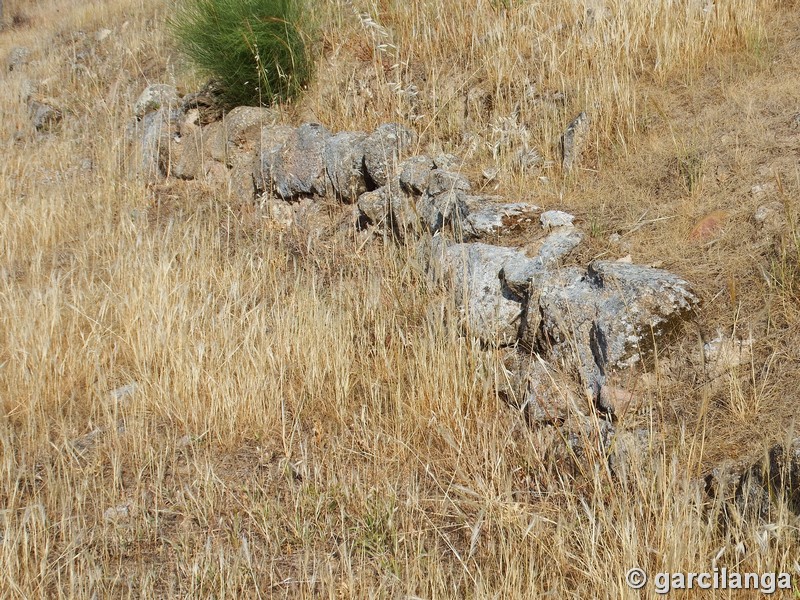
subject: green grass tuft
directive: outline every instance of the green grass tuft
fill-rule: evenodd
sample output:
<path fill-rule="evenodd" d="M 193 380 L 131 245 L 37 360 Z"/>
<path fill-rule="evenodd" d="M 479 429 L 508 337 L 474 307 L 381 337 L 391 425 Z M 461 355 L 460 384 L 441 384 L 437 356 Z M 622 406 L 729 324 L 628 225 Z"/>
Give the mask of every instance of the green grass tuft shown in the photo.
<path fill-rule="evenodd" d="M 182 0 L 171 23 L 172 30 L 180 50 L 201 73 L 219 82 L 224 102 L 230 107 L 242 105 L 269 105 L 294 99 L 310 79 L 312 62 L 307 41 L 300 26 L 300 18 L 303 13 L 303 0 Z"/>

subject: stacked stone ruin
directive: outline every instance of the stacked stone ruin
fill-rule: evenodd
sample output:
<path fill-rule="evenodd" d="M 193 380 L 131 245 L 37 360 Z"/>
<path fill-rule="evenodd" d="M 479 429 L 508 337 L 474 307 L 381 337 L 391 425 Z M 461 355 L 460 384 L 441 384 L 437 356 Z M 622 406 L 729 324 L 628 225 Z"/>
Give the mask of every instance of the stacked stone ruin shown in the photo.
<path fill-rule="evenodd" d="M 224 177 L 238 196 L 249 201 L 264 197 L 292 204 L 304 198 L 334 197 L 344 205 L 356 204 L 355 226 L 381 231 L 402 243 L 413 243 L 423 250 L 431 277 L 451 290 L 462 316 L 462 330 L 488 347 L 503 348 L 511 384 L 502 392 L 536 421 L 557 421 L 571 414 L 614 413 L 615 406 L 604 389 L 609 373 L 641 364 L 697 306 L 698 300 L 685 280 L 664 270 L 619 261 L 597 260 L 583 266 L 569 264 L 569 256 L 585 239 L 573 216 L 559 211 L 542 211 L 535 205 L 473 194 L 470 181 L 459 172 L 460 162 L 451 155 L 430 157 L 416 152 L 418 135 L 400 124 L 384 124 L 372 132 L 330 132 L 320 123 L 307 123 L 295 128 L 276 123 L 275 114 L 267 108 L 239 107 L 228 113 L 223 120 L 202 126 L 196 110 L 181 101 L 173 87 L 160 85 L 148 87 L 135 106 L 137 118 L 129 133 L 138 144 L 134 167 L 143 176 L 193 178 Z M 577 373 L 577 387 L 557 385 L 555 372 Z M 494 243 L 511 230 L 523 243 L 511 246 Z"/>

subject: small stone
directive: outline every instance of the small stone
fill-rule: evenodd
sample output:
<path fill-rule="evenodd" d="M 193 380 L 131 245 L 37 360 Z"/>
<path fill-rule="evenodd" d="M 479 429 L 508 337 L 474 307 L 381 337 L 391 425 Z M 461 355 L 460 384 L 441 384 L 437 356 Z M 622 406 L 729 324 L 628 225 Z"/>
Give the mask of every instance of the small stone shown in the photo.
<path fill-rule="evenodd" d="M 554 210 L 548 211 L 541 214 L 540 221 L 543 229 L 547 230 L 558 227 L 568 227 L 572 226 L 575 218 L 573 215 L 562 211 Z"/>
<path fill-rule="evenodd" d="M 565 131 L 561 139 L 562 165 L 564 171 L 569 172 L 573 170 L 579 163 L 588 140 L 589 126 L 589 120 L 588 116 L 585 112 L 581 112 L 569 125 Z"/>
<path fill-rule="evenodd" d="M 489 182 L 495 180 L 498 176 L 501 170 L 497 167 L 490 167 L 482 171 L 482 175 L 485 180 Z"/>
<path fill-rule="evenodd" d="M 103 28 L 95 32 L 94 36 L 95 42 L 102 42 L 108 38 L 112 33 L 111 29 Z"/>
<path fill-rule="evenodd" d="M 42 132 L 48 132 L 53 131 L 56 126 L 60 123 L 63 117 L 62 111 L 47 103 L 34 100 L 29 103 L 29 108 L 33 124 L 36 130 Z"/>
<path fill-rule="evenodd" d="M 467 201 L 468 211 L 467 220 L 471 228 L 472 234 L 478 236 L 499 233 L 503 231 L 512 229 L 521 223 L 533 221 L 540 207 L 526 203 L 509 203 L 497 204 L 480 197 L 468 197 Z"/>
<path fill-rule="evenodd" d="M 138 118 L 144 117 L 147 113 L 157 111 L 162 108 L 175 108 L 179 103 L 179 96 L 177 90 L 174 86 L 166 84 L 153 84 L 146 87 L 137 100 L 134 105 L 134 115 Z"/>
<path fill-rule="evenodd" d="M 399 166 L 400 171 L 399 182 L 403 189 L 412 194 L 420 195 L 425 192 L 431 172 L 435 167 L 433 160 L 426 156 L 421 155 L 412 157 L 402 162 Z"/>
<path fill-rule="evenodd" d="M 452 154 L 448 153 L 444 153 L 436 156 L 433 160 L 435 168 L 444 170 L 455 171 L 459 171 L 463 165 L 463 160 Z"/>
<path fill-rule="evenodd" d="M 564 258 L 582 242 L 584 238 L 584 233 L 575 228 L 566 226 L 557 228 L 550 232 L 545 238 L 538 250 L 538 257 L 540 262 L 547 267 L 554 267 L 561 264 Z"/>
<path fill-rule="evenodd" d="M 379 189 L 362 194 L 357 201 L 357 205 L 362 214 L 368 219 L 369 224 L 383 226 L 388 220 L 390 208 L 390 199 L 383 187 Z"/>
<path fill-rule="evenodd" d="M 25 47 L 14 47 L 9 54 L 7 62 L 7 69 L 9 72 L 18 70 L 29 62 L 31 53 L 29 49 Z"/>
<path fill-rule="evenodd" d="M 379 127 L 363 141 L 364 157 L 364 162 L 366 173 L 374 184 L 379 187 L 385 185 L 395 173 L 398 162 L 417 140 L 416 133 L 398 124 L 386 124 Z"/>
<path fill-rule="evenodd" d="M 128 502 L 104 510 L 103 516 L 106 521 L 115 521 L 128 519 L 131 515 L 131 504 Z"/>
<path fill-rule="evenodd" d="M 760 229 L 764 229 L 772 231 L 778 231 L 785 227 L 787 223 L 785 205 L 780 201 L 773 201 L 758 207 L 754 215 L 754 219 L 757 225 Z"/>
<path fill-rule="evenodd" d="M 776 188 L 775 183 L 768 182 L 764 183 L 753 185 L 751 189 L 751 194 L 754 198 L 759 199 L 763 198 L 775 192 Z"/>

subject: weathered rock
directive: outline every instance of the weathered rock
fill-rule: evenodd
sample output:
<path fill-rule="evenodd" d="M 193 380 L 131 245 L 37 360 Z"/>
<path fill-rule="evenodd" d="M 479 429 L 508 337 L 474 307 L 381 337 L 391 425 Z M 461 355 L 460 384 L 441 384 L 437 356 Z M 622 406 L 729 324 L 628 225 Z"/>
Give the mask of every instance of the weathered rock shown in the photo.
<path fill-rule="evenodd" d="M 423 224 L 431 234 L 435 233 L 447 226 L 451 227 L 456 239 L 463 239 L 468 211 L 467 204 L 467 193 L 470 188 L 469 182 L 463 176 L 439 169 L 430 172 L 427 189 L 417 203 L 417 212 Z"/>
<path fill-rule="evenodd" d="M 543 241 L 538 251 L 538 257 L 544 266 L 550 268 L 554 267 L 562 262 L 565 257 L 583 241 L 584 235 L 581 231 L 572 227 L 561 227 L 547 235 Z"/>
<path fill-rule="evenodd" d="M 288 139 L 294 134 L 295 130 L 289 126 L 278 125 L 270 127 L 262 127 L 260 134 L 260 138 L 253 176 L 257 193 L 273 192 L 276 173 L 276 164 L 282 148 Z"/>
<path fill-rule="evenodd" d="M 172 175 L 181 179 L 195 179 L 204 177 L 206 171 L 205 166 L 206 162 L 213 160 L 205 154 L 205 149 L 203 143 L 203 130 L 198 128 L 194 131 L 181 137 L 182 150 L 179 157 L 175 162 L 172 171 Z"/>
<path fill-rule="evenodd" d="M 394 177 L 388 184 L 376 190 L 362 194 L 357 203 L 360 212 L 359 221 L 371 225 L 376 225 L 386 233 L 390 233 L 395 237 L 402 240 L 419 231 L 419 221 L 416 211 L 414 196 L 406 192 L 402 187 L 398 177 Z"/>
<path fill-rule="evenodd" d="M 534 356 L 528 362 L 528 366 L 521 371 L 523 379 L 526 383 L 523 408 L 529 421 L 542 423 L 562 420 L 573 414 L 584 415 L 592 405 L 584 399 L 572 389 L 574 384 L 552 369 L 539 356 Z"/>
<path fill-rule="evenodd" d="M 230 169 L 228 172 L 229 191 L 233 197 L 245 202 L 251 202 L 256 198 L 257 193 L 253 174 L 256 167 L 257 160 L 254 152 L 235 152 L 229 157 Z"/>
<path fill-rule="evenodd" d="M 389 195 L 383 187 L 376 190 L 363 193 L 357 201 L 357 205 L 362 214 L 367 218 L 369 224 L 383 227 L 388 224 L 391 205 Z"/>
<path fill-rule="evenodd" d="M 541 225 L 546 230 L 558 227 L 562 227 L 573 226 L 575 216 L 565 212 L 556 210 L 544 211 L 540 216 Z"/>
<path fill-rule="evenodd" d="M 192 110 L 198 110 L 198 123 L 203 126 L 220 121 L 223 116 L 224 108 L 225 104 L 222 97 L 222 91 L 218 82 L 211 80 L 198 91 L 186 95 L 182 100 L 180 107 L 182 111 L 186 113 Z"/>
<path fill-rule="evenodd" d="M 399 161 L 415 142 L 417 138 L 416 133 L 398 124 L 386 124 L 379 127 L 363 141 L 364 161 L 367 176 L 376 187 L 384 186 L 395 173 Z"/>
<path fill-rule="evenodd" d="M 771 232 L 777 232 L 784 228 L 787 223 L 786 210 L 783 202 L 777 200 L 759 206 L 755 212 L 754 219 L 759 228 Z"/>
<path fill-rule="evenodd" d="M 163 177 L 171 173 L 173 162 L 173 150 L 177 138 L 182 115 L 178 110 L 162 109 L 146 114 L 143 119 L 132 124 L 129 134 L 132 138 L 134 143 L 134 149 L 132 169 L 136 173 L 147 178 Z"/>
<path fill-rule="evenodd" d="M 512 228 L 523 222 L 531 222 L 540 207 L 526 203 L 506 203 L 498 204 L 484 198 L 472 196 L 467 198 L 467 221 L 472 234 L 479 237 L 485 235 L 495 234 Z"/>
<path fill-rule="evenodd" d="M 335 194 L 341 199 L 348 202 L 354 201 L 367 191 L 367 186 L 365 175 L 363 142 L 368 134 L 361 132 L 342 132 L 327 138 L 323 154 L 325 169 L 332 188 Z"/>
<path fill-rule="evenodd" d="M 515 249 L 479 243 L 461 243 L 442 247 L 439 255 L 433 255 L 433 261 L 440 263 L 434 267 L 435 272 L 440 272 L 445 280 L 451 283 L 456 302 L 462 312 L 466 331 L 487 344 L 500 346 L 514 344 L 518 340 L 523 310 L 523 299 L 507 287 L 499 275 L 506 265 L 518 261 L 529 261 L 527 257 Z"/>
<path fill-rule="evenodd" d="M 462 175 L 445 170 L 440 168 L 436 168 L 429 173 L 427 185 L 425 192 L 433 196 L 453 191 L 470 192 L 471 186 L 467 178 Z"/>
<path fill-rule="evenodd" d="M 29 62 L 31 53 L 29 49 L 25 47 L 13 47 L 10 52 L 7 61 L 7 69 L 9 72 L 18 70 Z"/>
<path fill-rule="evenodd" d="M 416 196 L 408 191 L 402 184 L 400 178 L 396 177 L 391 179 L 385 188 L 389 194 L 391 223 L 394 235 L 402 240 L 407 239 L 411 235 L 418 233 L 420 230 L 420 221 L 416 206 L 417 200 Z"/>
<path fill-rule="evenodd" d="M 399 166 L 400 173 L 399 180 L 403 189 L 409 193 L 417 195 L 421 195 L 426 191 L 429 177 L 431 172 L 434 168 L 434 163 L 429 157 L 422 155 L 418 155 L 410 158 L 402 162 Z"/>
<path fill-rule="evenodd" d="M 699 302 L 686 281 L 669 272 L 644 266 L 613 261 L 594 261 L 589 265 L 588 275 L 593 285 L 604 293 L 598 296 L 598 317 L 595 325 L 597 337 L 593 350 L 597 355 L 598 366 L 604 371 L 609 368 L 624 368 L 640 362 L 653 348 L 653 340 L 661 339 L 696 308 Z"/>
<path fill-rule="evenodd" d="M 63 117 L 63 112 L 59 109 L 49 103 L 35 100 L 29 101 L 29 108 L 32 122 L 36 130 L 42 132 L 49 132 L 54 130 L 56 126 L 60 123 Z"/>
<path fill-rule="evenodd" d="M 275 111 L 268 108 L 258 107 L 241 106 L 233 109 L 223 117 L 222 125 L 225 135 L 225 149 L 226 153 L 225 160 L 231 167 L 231 158 L 235 152 L 254 152 L 260 142 L 260 133 L 263 127 L 272 127 L 277 121 L 279 116 Z"/>
<path fill-rule="evenodd" d="M 315 195 L 324 196 L 326 192 L 326 180 L 324 156 L 326 141 L 330 134 L 322 125 L 315 123 L 302 125 L 291 133 L 275 155 L 272 172 L 276 192 L 282 199 L 292 199 L 302 196 Z"/>
<path fill-rule="evenodd" d="M 588 140 L 589 126 L 589 120 L 588 116 L 585 112 L 581 112 L 568 126 L 561 138 L 562 168 L 568 172 L 578 165 Z"/>
<path fill-rule="evenodd" d="M 146 87 L 137 100 L 134 105 L 134 115 L 138 118 L 142 118 L 148 113 L 157 111 L 161 109 L 172 109 L 177 107 L 180 101 L 177 90 L 174 86 L 166 84 L 153 84 Z"/>
<path fill-rule="evenodd" d="M 698 302 L 685 281 L 668 272 L 632 264 L 607 261 L 595 261 L 589 265 L 588 271 L 575 267 L 557 268 L 566 251 L 579 241 L 577 237 L 565 242 L 560 236 L 570 236 L 580 233 L 568 228 L 556 230 L 545 239 L 544 249 L 552 242 L 555 252 L 544 251 L 534 259 L 505 267 L 500 275 L 506 286 L 516 294 L 526 298 L 524 324 L 520 331 L 520 340 L 525 347 L 534 347 L 567 369 L 576 369 L 589 394 L 598 397 L 608 371 L 630 367 L 649 355 L 654 340 L 662 339 L 676 325 L 689 314 Z"/>
<path fill-rule="evenodd" d="M 463 164 L 463 160 L 452 154 L 448 153 L 444 153 L 436 156 L 433 160 L 435 168 L 450 171 L 456 171 L 460 170 Z"/>
<path fill-rule="evenodd" d="M 733 521 L 768 522 L 772 521 L 781 514 L 782 504 L 795 514 L 800 514 L 800 438 L 794 438 L 790 442 L 775 444 L 759 458 L 734 461 L 728 461 L 714 468 L 705 478 L 706 492 L 717 500 L 722 507 L 722 517 L 728 522 Z"/>
<path fill-rule="evenodd" d="M 577 371 L 584 387 L 590 395 L 597 396 L 604 380 L 603 373 L 597 365 L 592 349 L 594 322 L 597 317 L 596 303 L 598 290 L 592 286 L 583 269 L 575 267 L 567 267 L 541 277 L 541 287 L 532 291 L 532 301 L 528 308 L 528 314 L 536 315 L 538 310 L 539 322 L 531 325 L 532 344 L 567 371 Z"/>

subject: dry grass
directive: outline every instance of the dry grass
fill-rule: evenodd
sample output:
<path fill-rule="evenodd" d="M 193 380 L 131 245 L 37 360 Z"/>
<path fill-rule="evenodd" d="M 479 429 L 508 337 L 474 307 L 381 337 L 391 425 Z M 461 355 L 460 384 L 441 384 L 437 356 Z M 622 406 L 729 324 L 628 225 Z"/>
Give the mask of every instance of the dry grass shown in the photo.
<path fill-rule="evenodd" d="M 148 81 L 195 83 L 176 64 L 161 27 L 167 4 L 153 0 L 7 2 L 6 14 L 25 14 L 25 20 L 0 34 L 0 59 L 16 44 L 32 48 L 31 64 L 1 76 L 0 251 L 0 596 L 5 597 L 418 597 L 423 598 L 640 597 L 624 585 L 625 569 L 638 565 L 649 572 L 710 570 L 713 562 L 743 571 L 798 571 L 796 518 L 786 510 L 767 528 L 750 521 L 722 530 L 697 478 L 721 458 L 744 456 L 792 434 L 800 359 L 800 264 L 797 257 L 800 132 L 791 119 L 800 109 L 799 11 L 793 2 L 608 2 L 613 18 L 582 2 L 358 2 L 325 2 L 319 9 L 325 26 L 318 80 L 300 105 L 284 109 L 287 122 L 313 114 L 331 129 L 366 129 L 397 118 L 416 127 L 425 149 L 459 152 L 473 173 L 499 163 L 498 189 L 541 205 L 574 210 L 592 236 L 584 257 L 631 253 L 638 262 L 660 262 L 694 281 L 706 305 L 620 428 L 654 430 L 653 448 L 613 476 L 597 452 L 575 461 L 551 428 L 532 428 L 494 394 L 499 361 L 446 326 L 453 308 L 423 277 L 412 251 L 317 238 L 300 229 L 272 232 L 245 207 L 199 184 L 144 185 L 125 177 L 123 134 L 134 98 Z M 565 178 L 555 166 L 524 173 L 514 168 L 514 152 L 525 147 L 555 158 L 554 140 L 574 113 L 585 108 L 593 115 L 593 141 L 583 170 Z M 693 358 L 702 340 L 734 327 L 755 337 L 751 361 L 711 386 Z M 54 99 L 67 113 L 58 133 L 38 136 L 30 128 L 24 97 L 29 81 L 40 82 L 36 94 Z M 751 214 L 766 200 L 782 201 L 796 225 L 773 237 L 755 229 Z M 723 232 L 698 243 L 688 237 L 698 218 L 720 209 L 728 215 Z M 766 197 L 751 194 L 752 185 L 773 183 Z M 132 381 L 138 385 L 130 395 L 111 393 Z M 99 43 L 93 34 L 104 26 L 114 33 Z M 591 449 L 598 432 L 589 430 L 584 445 Z M 628 249 L 608 242 L 617 231 Z"/>

